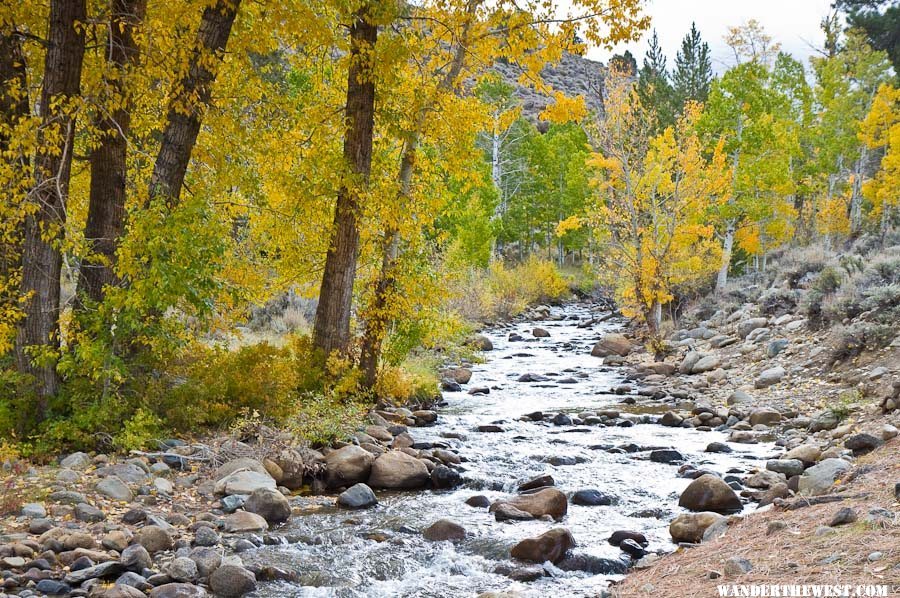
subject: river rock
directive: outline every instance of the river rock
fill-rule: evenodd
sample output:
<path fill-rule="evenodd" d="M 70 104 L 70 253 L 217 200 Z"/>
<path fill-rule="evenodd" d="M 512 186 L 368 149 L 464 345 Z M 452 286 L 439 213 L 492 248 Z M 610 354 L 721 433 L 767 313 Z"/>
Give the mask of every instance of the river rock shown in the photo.
<path fill-rule="evenodd" d="M 66 575 L 64 579 L 65 583 L 75 586 L 79 585 L 84 582 L 91 579 L 116 577 L 125 571 L 125 567 L 119 562 L 114 561 L 110 561 L 75 571 L 73 571 Z"/>
<path fill-rule="evenodd" d="M 528 538 L 517 543 L 511 550 L 511 556 L 517 559 L 539 563 L 549 561 L 556 564 L 561 561 L 569 550 L 577 545 L 570 531 L 564 528 L 554 528 L 535 538 Z"/>
<path fill-rule="evenodd" d="M 139 572 L 152 567 L 152 559 L 147 549 L 142 544 L 132 544 L 126 548 L 121 552 L 120 561 L 124 567 L 129 570 Z"/>
<path fill-rule="evenodd" d="M 536 338 L 550 338 L 550 333 L 546 329 L 540 328 L 534 328 L 532 331 L 533 336 Z"/>
<path fill-rule="evenodd" d="M 77 470 L 86 469 L 92 462 L 90 456 L 83 452 L 77 452 L 69 455 L 60 461 L 60 467 L 68 469 Z"/>
<path fill-rule="evenodd" d="M 838 427 L 840 420 L 839 416 L 834 412 L 830 410 L 825 410 L 813 415 L 808 430 L 813 433 L 826 430 L 832 430 Z"/>
<path fill-rule="evenodd" d="M 682 494 L 679 500 L 679 506 L 698 512 L 736 513 L 742 511 L 742 503 L 731 487 L 719 477 L 709 474 L 705 474 L 692 481 Z"/>
<path fill-rule="evenodd" d="M 123 502 L 131 502 L 133 499 L 133 493 L 126 484 L 116 477 L 107 477 L 96 484 L 95 488 L 97 492 L 111 499 Z"/>
<path fill-rule="evenodd" d="M 659 421 L 660 425 L 668 427 L 677 427 L 681 425 L 683 421 L 684 421 L 682 417 L 671 411 L 669 411 L 662 415 Z"/>
<path fill-rule="evenodd" d="M 472 370 L 468 368 L 454 368 L 446 369 L 441 372 L 442 377 L 453 381 L 461 385 L 468 384 L 472 376 Z"/>
<path fill-rule="evenodd" d="M 642 547 L 646 547 L 649 543 L 646 537 L 642 533 L 638 532 L 623 530 L 617 530 L 608 538 L 608 543 L 614 546 L 619 546 L 623 541 L 628 540 L 635 542 Z"/>
<path fill-rule="evenodd" d="M 754 403 L 755 399 L 748 393 L 739 389 L 732 392 L 726 400 L 726 404 L 730 406 L 737 405 L 748 405 Z"/>
<path fill-rule="evenodd" d="M 711 442 L 706 446 L 705 452 L 714 453 L 729 453 L 733 452 L 733 449 L 725 443 L 719 442 Z"/>
<path fill-rule="evenodd" d="M 595 489 L 583 489 L 575 492 L 572 496 L 571 500 L 572 504 L 584 506 L 606 506 L 614 504 L 616 502 L 614 497 Z"/>
<path fill-rule="evenodd" d="M 564 493 L 555 488 L 546 488 L 533 493 L 520 495 L 496 501 L 490 506 L 490 512 L 494 512 L 500 505 L 505 504 L 530 514 L 533 518 L 540 518 L 549 514 L 554 520 L 561 520 L 567 514 L 568 502 Z"/>
<path fill-rule="evenodd" d="M 158 526 L 150 525 L 142 528 L 136 531 L 134 537 L 135 542 L 143 547 L 151 554 L 172 549 L 173 545 L 173 540 L 167 531 Z"/>
<path fill-rule="evenodd" d="M 782 417 L 781 413 L 776 410 L 769 408 L 761 408 L 752 410 L 748 418 L 748 420 L 751 426 L 760 425 L 770 426 L 780 421 Z"/>
<path fill-rule="evenodd" d="M 761 389 L 773 385 L 781 381 L 786 374 L 786 370 L 782 366 L 778 366 L 764 370 L 759 376 L 758 376 L 754 383 L 754 388 Z"/>
<path fill-rule="evenodd" d="M 742 321 L 737 327 L 738 336 L 743 339 L 748 337 L 750 333 L 759 328 L 765 328 L 768 322 L 766 318 L 762 317 L 758 317 L 756 318 L 752 318 Z"/>
<path fill-rule="evenodd" d="M 466 536 L 466 530 L 460 525 L 447 519 L 441 519 L 428 526 L 423 532 L 423 536 L 426 540 L 433 541 L 450 541 L 455 542 L 464 540 Z"/>
<path fill-rule="evenodd" d="M 676 450 L 672 449 L 658 449 L 650 452 L 650 461 L 658 463 L 671 464 L 677 464 L 684 461 L 684 456 Z"/>
<path fill-rule="evenodd" d="M 150 598 L 205 598 L 209 595 L 202 587 L 188 583 L 183 583 L 171 582 L 156 587 L 151 590 L 149 594 Z"/>
<path fill-rule="evenodd" d="M 248 469 L 241 469 L 233 472 L 218 480 L 214 487 L 214 493 L 219 496 L 228 495 L 248 495 L 259 489 L 265 489 L 276 490 L 277 483 L 265 469 L 262 473 Z"/>
<path fill-rule="evenodd" d="M 324 462 L 322 455 L 316 451 L 308 450 L 299 450 L 291 448 L 284 448 L 263 463 L 267 471 L 276 481 L 278 485 L 283 486 L 291 490 L 296 490 L 302 487 L 308 471 L 321 467 Z M 275 475 L 279 469 L 281 473 L 280 477 Z M 269 463 L 276 466 L 273 469 Z"/>
<path fill-rule="evenodd" d="M 821 455 L 821 449 L 815 445 L 809 444 L 801 444 L 784 454 L 782 459 L 787 460 L 800 460 L 805 466 L 810 466 L 816 463 L 819 459 Z"/>
<path fill-rule="evenodd" d="M 459 473 L 455 470 L 445 465 L 437 465 L 432 471 L 430 475 L 433 488 L 438 489 L 447 489 L 456 487 L 462 483 L 462 479 Z"/>
<path fill-rule="evenodd" d="M 776 459 L 767 461 L 766 465 L 766 469 L 777 473 L 783 474 L 789 478 L 795 475 L 800 475 L 804 470 L 804 463 L 798 459 Z"/>
<path fill-rule="evenodd" d="M 465 504 L 472 507 L 477 508 L 487 508 L 491 505 L 490 500 L 487 496 L 481 495 L 474 495 L 465 500 Z"/>
<path fill-rule="evenodd" d="M 733 556 L 726 559 L 724 567 L 724 572 L 726 576 L 733 577 L 743 575 L 750 572 L 753 567 L 750 561 L 745 558 Z"/>
<path fill-rule="evenodd" d="M 352 486 L 343 492 L 338 496 L 337 503 L 340 506 L 355 509 L 371 507 L 378 503 L 376 496 L 370 487 L 363 483 L 359 483 Z"/>
<path fill-rule="evenodd" d="M 632 350 L 632 344 L 624 335 L 617 333 L 608 333 L 601 338 L 594 346 L 590 354 L 595 357 L 606 357 L 612 355 L 627 356 Z"/>
<path fill-rule="evenodd" d="M 94 523 L 102 521 L 106 519 L 106 515 L 99 509 L 85 503 L 80 503 L 74 507 L 74 515 L 76 520 L 88 523 Z"/>
<path fill-rule="evenodd" d="M 865 454 L 879 447 L 883 444 L 882 440 L 871 434 L 865 433 L 859 433 L 851 436 L 844 441 L 844 446 L 853 451 L 853 454 L 857 456 Z"/>
<path fill-rule="evenodd" d="M 253 492 L 245 502 L 244 507 L 245 510 L 261 516 L 270 524 L 278 524 L 288 520 L 291 514 L 291 507 L 286 497 L 279 491 L 266 488 L 259 488 Z"/>
<path fill-rule="evenodd" d="M 193 582 L 198 576 L 198 568 L 195 562 L 187 557 L 177 557 L 171 561 L 165 570 L 166 574 L 173 580 L 177 582 Z"/>
<path fill-rule="evenodd" d="M 718 513 L 708 512 L 702 512 L 698 513 L 688 513 L 679 515 L 670 523 L 669 530 L 670 534 L 675 542 L 700 543 L 707 528 L 720 521 L 726 520 L 726 518 Z"/>
<path fill-rule="evenodd" d="M 482 351 L 490 351 L 494 348 L 492 343 L 490 339 L 486 336 L 482 334 L 476 334 L 471 337 L 466 343 Z"/>
<path fill-rule="evenodd" d="M 375 457 L 367 451 L 355 445 L 349 445 L 331 452 L 325 457 L 326 471 L 326 485 L 330 488 L 336 488 L 344 486 L 351 486 L 358 483 L 367 481 L 371 474 Z"/>
<path fill-rule="evenodd" d="M 256 577 L 252 572 L 240 566 L 231 564 L 226 564 L 217 568 L 209 577 L 209 584 L 215 595 L 224 598 L 237 598 L 256 590 Z"/>
<path fill-rule="evenodd" d="M 235 472 L 241 470 L 247 470 L 254 471 L 258 473 L 267 473 L 265 467 L 260 461 L 247 457 L 241 457 L 227 462 L 218 467 L 212 478 L 217 481 L 222 479 Z"/>
<path fill-rule="evenodd" d="M 268 523 L 262 516 L 246 511 L 238 511 L 224 518 L 224 528 L 226 532 L 235 533 L 253 532 L 264 531 L 268 529 Z"/>
<path fill-rule="evenodd" d="M 619 548 L 634 559 L 639 559 L 646 555 L 647 551 L 638 543 L 631 539 L 624 539 L 619 543 Z"/>
<path fill-rule="evenodd" d="M 705 355 L 700 358 L 693 366 L 690 373 L 695 374 L 708 372 L 717 369 L 721 364 L 721 359 L 714 355 Z"/>
<path fill-rule="evenodd" d="M 696 351 L 689 351 L 685 356 L 679 365 L 678 368 L 679 373 L 684 374 L 691 374 L 695 365 L 699 362 L 703 355 Z"/>
<path fill-rule="evenodd" d="M 368 485 L 374 488 L 397 489 L 411 489 L 420 488 L 428 484 L 430 476 L 427 466 L 420 460 L 400 451 L 391 450 L 381 455 L 374 461 L 369 478 Z"/>
<path fill-rule="evenodd" d="M 805 470 L 799 479 L 798 488 L 799 493 L 803 495 L 812 496 L 824 494 L 830 490 L 833 485 L 836 478 L 850 469 L 851 465 L 845 460 L 834 458 L 828 458 Z"/>
<path fill-rule="evenodd" d="M 529 513 L 517 508 L 511 504 L 505 503 L 495 503 L 490 506 L 490 511 L 494 514 L 496 521 L 531 520 L 535 518 Z"/>
<path fill-rule="evenodd" d="M 835 527 L 856 522 L 858 519 L 858 513 L 853 508 L 847 507 L 843 507 L 836 512 L 828 526 Z"/>

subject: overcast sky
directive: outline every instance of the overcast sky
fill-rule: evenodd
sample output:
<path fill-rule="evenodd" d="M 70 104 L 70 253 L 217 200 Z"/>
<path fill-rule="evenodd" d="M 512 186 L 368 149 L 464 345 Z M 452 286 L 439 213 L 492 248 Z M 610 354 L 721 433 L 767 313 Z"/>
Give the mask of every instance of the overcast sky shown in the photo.
<path fill-rule="evenodd" d="M 728 27 L 753 19 L 759 21 L 772 37 L 782 45 L 782 49 L 807 65 L 807 58 L 815 52 L 810 46 L 822 48 L 824 38 L 820 29 L 820 22 L 830 11 L 831 0 L 647 0 L 647 12 L 652 18 L 651 28 L 639 42 L 617 46 L 612 52 L 595 48 L 588 53 L 589 58 L 606 62 L 611 55 L 630 50 L 640 65 L 653 27 L 657 30 L 660 43 L 668 58 L 667 65 L 671 68 L 683 37 L 689 30 L 693 20 L 696 24 L 702 37 L 710 46 L 714 71 L 721 72 L 733 63 L 732 51 L 722 42 Z"/>

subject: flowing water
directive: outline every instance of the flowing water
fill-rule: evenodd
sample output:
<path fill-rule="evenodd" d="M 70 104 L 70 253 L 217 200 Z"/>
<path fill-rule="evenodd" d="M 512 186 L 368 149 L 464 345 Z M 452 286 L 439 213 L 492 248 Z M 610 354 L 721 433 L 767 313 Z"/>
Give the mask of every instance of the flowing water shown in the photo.
<path fill-rule="evenodd" d="M 454 490 L 379 494 L 379 506 L 363 511 L 339 510 L 322 502 L 278 531 L 291 539 L 292 543 L 265 547 L 244 556 L 246 561 L 272 565 L 298 573 L 300 582 L 262 583 L 257 596 L 420 597 L 474 596 L 485 591 L 514 590 L 525 596 L 598 596 L 615 576 L 547 568 L 550 575 L 529 583 L 516 582 L 494 571 L 499 564 L 510 564 L 509 549 L 518 541 L 562 525 L 570 530 L 578 543 L 575 554 L 614 559 L 628 558 L 606 541 L 611 532 L 622 529 L 640 531 L 650 540 L 649 551 L 674 549 L 668 534 L 668 521 L 679 512 L 678 496 L 691 480 L 677 477 L 677 466 L 649 461 L 649 448 L 676 448 L 689 463 L 723 474 L 730 469 L 746 470 L 771 450 L 771 445 L 738 445 L 732 454 L 704 453 L 707 443 L 725 440 L 725 434 L 643 424 L 628 427 L 564 426 L 517 420 L 524 414 L 536 411 L 576 413 L 607 408 L 643 413 L 639 405 L 629 407 L 609 390 L 623 382 L 622 368 L 606 368 L 589 352 L 596 339 L 619 326 L 611 321 L 583 328 L 576 325 L 600 314 L 585 304 L 554 308 L 555 321 L 525 322 L 486 332 L 495 345 L 484 364 L 475 364 L 469 387 L 490 386 L 490 395 L 471 396 L 464 392 L 447 392 L 437 425 L 410 430 L 417 441 L 446 442 L 464 458 L 464 485 Z M 474 494 L 485 494 L 492 500 L 514 493 L 517 484 L 540 474 L 552 474 L 558 488 L 568 494 L 580 489 L 594 488 L 619 498 L 615 506 L 570 506 L 564 521 L 496 522 L 486 509 L 467 506 L 464 501 Z M 418 531 L 443 517 L 465 526 L 468 538 L 458 544 L 425 541 Z M 542 374 L 551 380 L 534 384 L 516 381 L 524 373 Z M 608 452 L 607 448 L 633 443 L 646 450 L 632 453 Z M 479 434 L 475 427 L 495 422 L 505 431 Z M 555 466 L 546 462 L 555 457 L 575 457 L 576 464 Z M 537 325 L 549 331 L 550 338 L 533 338 L 530 330 Z M 520 333 L 526 341 L 508 342 L 509 332 Z"/>

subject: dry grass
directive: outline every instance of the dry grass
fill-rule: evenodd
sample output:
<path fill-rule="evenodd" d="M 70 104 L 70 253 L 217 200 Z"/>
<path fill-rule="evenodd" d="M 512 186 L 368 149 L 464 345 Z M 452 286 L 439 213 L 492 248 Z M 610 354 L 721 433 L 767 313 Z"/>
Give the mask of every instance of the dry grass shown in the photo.
<path fill-rule="evenodd" d="M 631 574 L 612 590 L 615 598 L 650 597 L 712 597 L 718 595 L 717 586 L 724 584 L 837 584 L 894 586 L 894 595 L 900 596 L 900 506 L 894 496 L 894 485 L 900 481 L 900 439 L 895 439 L 870 455 L 858 459 L 854 469 L 855 476 L 843 485 L 836 486 L 835 491 L 852 495 L 868 495 L 862 498 L 806 507 L 791 511 L 775 508 L 746 517 L 731 525 L 725 537 L 688 549 L 681 549 L 663 558 L 651 568 Z M 837 533 L 815 536 L 815 529 L 828 524 L 835 512 L 844 507 L 857 509 L 860 518 L 856 523 L 836 528 Z M 725 560 L 733 556 L 747 558 L 754 568 L 744 576 L 710 579 L 710 572 L 723 573 Z M 894 519 L 882 527 L 865 521 L 869 511 L 878 508 L 894 511 Z M 767 527 L 771 521 L 784 521 L 788 527 L 767 535 Z M 879 551 L 885 556 L 874 562 L 869 562 L 867 556 Z"/>

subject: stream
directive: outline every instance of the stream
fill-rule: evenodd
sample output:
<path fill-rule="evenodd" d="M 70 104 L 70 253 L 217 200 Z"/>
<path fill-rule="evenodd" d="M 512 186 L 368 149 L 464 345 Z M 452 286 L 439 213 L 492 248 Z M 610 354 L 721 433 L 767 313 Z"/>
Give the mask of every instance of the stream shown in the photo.
<path fill-rule="evenodd" d="M 466 459 L 460 467 L 465 483 L 454 490 L 378 493 L 379 505 L 364 511 L 338 510 L 330 497 L 293 519 L 277 532 L 291 538 L 292 543 L 265 547 L 242 555 L 247 562 L 272 565 L 298 573 L 300 581 L 263 583 L 254 596 L 415 597 L 475 596 L 485 591 L 515 591 L 524 596 L 598 596 L 616 576 L 563 570 L 547 564 L 547 576 L 524 584 L 494 571 L 500 564 L 512 565 L 508 551 L 518 541 L 560 526 L 570 529 L 578 545 L 573 554 L 625 560 L 629 557 L 606 541 L 614 530 L 642 531 L 650 541 L 649 552 L 674 550 L 667 524 L 679 512 L 678 497 L 691 480 L 678 477 L 678 465 L 650 462 L 650 448 L 676 448 L 690 464 L 724 474 L 730 470 L 746 471 L 773 450 L 770 444 L 733 445 L 733 454 L 703 452 L 709 442 L 726 440 L 726 434 L 642 423 L 628 427 L 595 425 L 557 426 L 547 422 L 519 421 L 522 415 L 536 411 L 553 414 L 614 409 L 637 416 L 665 411 L 672 407 L 648 407 L 641 396 L 634 405 L 626 405 L 610 390 L 624 382 L 624 369 L 605 367 L 589 352 L 599 337 L 622 326 L 614 320 L 580 328 L 578 324 L 603 314 L 585 303 L 553 308 L 550 321 L 519 322 L 484 332 L 494 344 L 484 363 L 472 365 L 473 377 L 461 392 L 447 392 L 437 425 L 409 430 L 417 441 L 444 442 Z M 493 500 L 515 493 L 517 485 L 540 474 L 550 474 L 564 494 L 592 488 L 617 497 L 617 504 L 606 506 L 570 506 L 562 522 L 534 521 L 497 522 L 487 509 L 467 506 L 464 500 L 479 493 Z M 469 534 L 463 542 L 427 542 L 419 530 L 444 517 L 463 525 Z M 504 431 L 493 433 L 476 432 L 477 425 L 498 424 Z M 526 373 L 538 374 L 550 380 L 537 382 L 517 382 Z M 630 453 L 608 449 L 632 443 L 644 450 Z M 533 338 L 531 331 L 536 325 L 549 331 L 550 338 Z M 468 388 L 490 386 L 490 395 L 468 395 Z M 510 332 L 524 336 L 524 341 L 508 342 Z"/>

